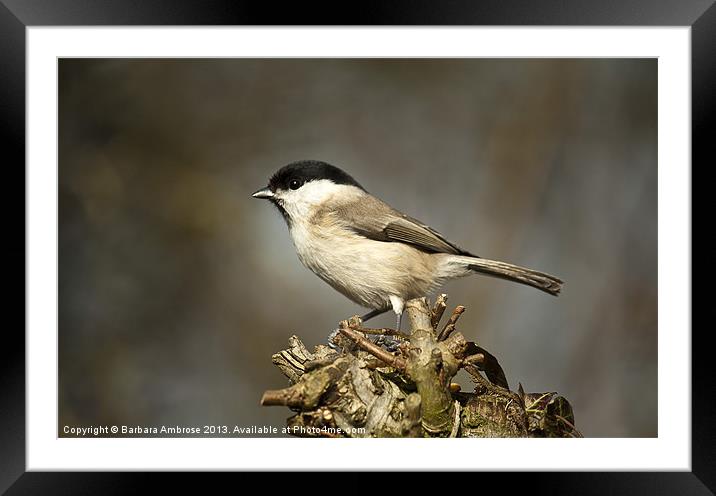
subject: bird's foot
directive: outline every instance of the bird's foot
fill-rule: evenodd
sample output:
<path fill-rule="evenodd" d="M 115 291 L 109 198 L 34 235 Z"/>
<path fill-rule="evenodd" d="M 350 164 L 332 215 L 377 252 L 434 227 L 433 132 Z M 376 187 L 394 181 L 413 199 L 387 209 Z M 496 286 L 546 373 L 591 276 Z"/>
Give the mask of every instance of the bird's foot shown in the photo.
<path fill-rule="evenodd" d="M 373 342 L 378 346 L 385 347 L 388 351 L 393 352 L 397 351 L 397 350 L 401 341 L 392 336 L 378 335 Z M 345 348 L 335 340 L 340 334 L 340 329 L 336 328 L 327 336 L 327 343 L 329 347 L 338 352 L 342 351 Z"/>
<path fill-rule="evenodd" d="M 379 335 L 375 341 L 375 344 L 379 346 L 385 347 L 388 351 L 392 352 L 397 351 L 400 342 L 401 341 L 392 336 Z"/>
<path fill-rule="evenodd" d="M 340 334 L 340 329 L 336 328 L 329 334 L 327 338 L 327 342 L 328 346 L 334 350 L 341 352 L 341 348 L 342 347 L 335 342 L 335 338 Z"/>

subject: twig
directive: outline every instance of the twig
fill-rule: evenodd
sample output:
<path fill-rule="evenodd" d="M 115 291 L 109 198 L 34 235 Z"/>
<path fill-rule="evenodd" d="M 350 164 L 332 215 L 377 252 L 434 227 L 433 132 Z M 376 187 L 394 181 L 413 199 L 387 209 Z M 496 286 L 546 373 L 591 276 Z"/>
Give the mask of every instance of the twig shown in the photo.
<path fill-rule="evenodd" d="M 405 360 L 390 353 L 359 334 L 359 332 L 346 326 L 339 329 L 340 333 L 350 339 L 361 349 L 367 352 L 391 366 L 399 370 L 404 371 L 406 366 Z"/>
<path fill-rule="evenodd" d="M 447 298 L 447 294 L 440 294 L 437 298 L 435 303 L 431 311 L 431 324 L 434 330 L 437 330 L 437 327 L 446 309 Z"/>
<path fill-rule="evenodd" d="M 491 382 L 487 379 L 482 376 L 478 367 L 473 364 L 465 365 L 464 368 L 471 376 L 473 380 L 476 384 L 481 386 L 488 390 L 493 387 Z"/>
<path fill-rule="evenodd" d="M 463 359 L 461 365 L 463 366 L 475 364 L 480 364 L 484 363 L 485 357 L 482 353 L 476 353 L 478 354 L 471 355 Z"/>
<path fill-rule="evenodd" d="M 448 322 L 438 336 L 438 341 L 442 341 L 449 337 L 451 333 L 455 330 L 455 326 L 458 320 L 462 314 L 465 310 L 465 307 L 461 305 L 458 305 L 453 312 Z"/>
<path fill-rule="evenodd" d="M 279 390 L 269 390 L 265 391 L 260 401 L 261 406 L 299 406 L 301 397 L 299 391 L 295 386 L 293 386 Z"/>
<path fill-rule="evenodd" d="M 356 326 L 351 325 L 350 328 L 357 331 L 367 334 L 372 335 L 380 335 L 397 337 L 397 338 L 405 340 L 409 340 L 410 336 L 404 333 L 394 329 L 388 328 L 364 328 Z"/>

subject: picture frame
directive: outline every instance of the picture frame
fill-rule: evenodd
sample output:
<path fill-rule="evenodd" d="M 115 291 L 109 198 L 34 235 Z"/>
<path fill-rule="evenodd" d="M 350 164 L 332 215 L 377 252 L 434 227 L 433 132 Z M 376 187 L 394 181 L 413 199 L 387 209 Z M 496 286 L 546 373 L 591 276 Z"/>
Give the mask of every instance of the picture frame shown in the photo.
<path fill-rule="evenodd" d="M 319 4 L 276 9 L 269 5 L 245 2 L 212 2 L 210 6 L 198 1 L 155 1 L 138 6 L 125 1 L 81 2 L 77 0 L 38 1 L 2 0 L 0 7 L 0 54 L 3 77 L 0 81 L 0 99 L 3 103 L 3 141 L 10 156 L 6 162 L 17 175 L 17 182 L 25 185 L 25 176 L 20 171 L 20 163 L 25 163 L 25 29 L 32 26 L 155 25 L 435 25 L 546 25 L 691 26 L 692 46 L 692 163 L 705 162 L 713 145 L 707 130 L 713 122 L 714 97 L 712 93 L 716 50 L 716 8 L 711 1 L 673 1 L 654 5 L 644 1 L 629 1 L 616 5 L 602 5 L 596 2 L 574 1 L 567 7 L 543 1 L 523 5 L 518 2 L 470 2 L 465 0 L 437 6 L 428 1 L 391 3 L 369 2 L 353 12 L 333 13 Z M 692 472 L 581 474 L 569 473 L 529 474 L 531 487 L 543 486 L 535 480 L 549 477 L 549 492 L 598 493 L 606 490 L 706 494 L 715 491 L 716 431 L 710 419 L 716 418 L 716 410 L 709 400 L 708 392 L 716 390 L 705 334 L 692 331 Z M 2 364 L 2 428 L 0 432 L 0 449 L 3 453 L 0 474 L 0 490 L 21 494 L 32 491 L 74 493 L 81 487 L 94 493 L 133 487 L 136 475 L 47 473 L 25 471 L 25 338 L 13 325 L 6 333 Z M 25 264 L 13 259 L 27 250 L 23 233 L 23 249 L 8 249 L 11 270 L 25 273 Z M 10 194 L 5 201 L 9 208 Z"/>

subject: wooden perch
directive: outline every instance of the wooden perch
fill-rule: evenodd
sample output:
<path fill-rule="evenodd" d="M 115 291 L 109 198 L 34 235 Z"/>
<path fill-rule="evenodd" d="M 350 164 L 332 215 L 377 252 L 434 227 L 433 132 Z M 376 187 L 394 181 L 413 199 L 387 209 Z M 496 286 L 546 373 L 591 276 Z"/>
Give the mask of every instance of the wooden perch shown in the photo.
<path fill-rule="evenodd" d="M 447 308 L 447 295 L 440 295 L 431 309 L 426 298 L 410 300 L 404 305 L 411 332 L 403 333 L 390 329 L 365 329 L 357 316 L 340 323 L 336 342 L 343 350 L 339 353 L 324 345 L 317 346 L 311 353 L 296 335 L 289 338 L 289 348 L 274 355 L 273 361 L 292 384 L 288 388 L 264 392 L 261 404 L 267 406 L 286 406 L 298 412 L 286 421 L 292 434 L 299 436 L 349 437 L 582 437 L 574 426 L 574 417 L 568 401 L 555 393 L 523 393 L 521 386 L 517 393 L 509 390 L 506 377 L 495 356 L 473 342 L 468 342 L 456 328 L 465 307 L 457 306 L 440 332 L 440 322 Z M 460 370 L 465 370 L 476 384 L 474 392 L 463 392 L 451 381 Z M 392 336 L 400 339 L 397 351 L 391 352 L 370 339 L 370 335 Z"/>

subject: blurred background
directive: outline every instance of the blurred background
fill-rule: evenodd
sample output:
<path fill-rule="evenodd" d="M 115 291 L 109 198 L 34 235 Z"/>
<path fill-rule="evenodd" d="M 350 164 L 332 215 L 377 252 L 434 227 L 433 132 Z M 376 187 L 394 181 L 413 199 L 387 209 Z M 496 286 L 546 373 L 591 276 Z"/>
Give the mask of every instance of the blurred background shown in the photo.
<path fill-rule="evenodd" d="M 258 406 L 262 391 L 287 385 L 270 356 L 286 346 L 289 335 L 298 334 L 309 347 L 322 342 L 340 320 L 364 311 L 329 287 L 299 263 L 282 217 L 273 206 L 250 197 L 281 165 L 300 159 L 322 159 L 347 170 L 368 190 L 397 208 L 431 225 L 457 244 L 481 256 L 529 266 L 559 276 L 567 282 L 559 298 L 507 281 L 475 276 L 448 284 L 449 303 L 468 307 L 458 329 L 498 357 L 514 389 L 520 381 L 528 392 L 558 391 L 573 404 L 577 427 L 589 437 L 649 437 L 657 435 L 657 64 L 655 59 L 60 59 L 59 70 L 59 425 L 199 425 L 284 426 L 289 409 Z M 392 326 L 394 317 L 387 313 L 374 323 Z M 471 389 L 470 379 L 459 377 L 464 389 Z"/>

